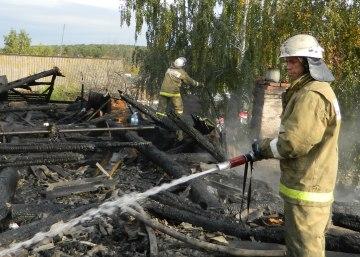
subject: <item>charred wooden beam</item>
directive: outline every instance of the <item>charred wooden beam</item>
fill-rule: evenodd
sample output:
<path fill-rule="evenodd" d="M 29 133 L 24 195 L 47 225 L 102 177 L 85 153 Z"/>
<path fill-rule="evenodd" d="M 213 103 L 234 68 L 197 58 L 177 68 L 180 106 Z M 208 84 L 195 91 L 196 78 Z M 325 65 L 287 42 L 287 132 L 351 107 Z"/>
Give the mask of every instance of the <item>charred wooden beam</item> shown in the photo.
<path fill-rule="evenodd" d="M 39 203 L 35 202 L 37 203 L 27 204 L 11 204 L 10 208 L 11 212 L 11 218 L 13 222 L 20 223 L 28 223 L 33 221 L 42 217 L 58 213 L 65 210 L 69 210 L 73 207 L 72 206 L 63 204 L 59 204 L 47 203 L 41 202 Z"/>
<path fill-rule="evenodd" d="M 225 153 L 219 148 L 215 146 L 204 136 L 197 130 L 194 128 L 190 126 L 178 115 L 174 112 L 172 111 L 168 113 L 168 117 L 180 128 L 188 135 L 196 141 L 203 149 L 207 151 L 219 162 L 225 161 L 226 160 Z"/>
<path fill-rule="evenodd" d="M 345 213 L 333 213 L 332 218 L 333 224 L 337 226 L 347 228 L 356 231 L 360 232 L 360 217 L 358 216 L 353 215 Z"/>
<path fill-rule="evenodd" d="M 55 105 L 44 105 L 40 106 L 32 106 L 13 108 L 10 107 L 0 108 L 0 113 L 13 112 L 18 112 L 35 111 L 51 111 L 58 110 L 59 108 L 59 106 Z"/>
<path fill-rule="evenodd" d="M 69 163 L 76 162 L 80 161 L 84 159 L 84 155 L 76 153 L 69 152 L 65 153 L 49 153 L 45 155 L 41 154 L 35 155 L 27 155 L 23 156 L 15 155 L 4 155 L 0 156 L 0 168 L 7 167 L 15 167 L 24 166 L 39 165 L 43 164 L 45 165 L 54 164 Z"/>
<path fill-rule="evenodd" d="M 125 147 L 132 147 L 137 148 L 135 147 L 145 146 L 151 144 L 148 142 L 141 143 L 131 142 L 113 142 L 108 141 L 108 142 L 81 143 L 50 143 L 16 144 L 8 143 L 0 144 L 0 153 L 5 154 L 33 153 L 48 152 L 46 153 L 53 152 L 65 152 L 69 151 L 74 152 L 94 152 L 98 150 L 101 151 L 104 149 L 114 149 Z M 1 157 L 0 160 L 1 163 Z"/>
<path fill-rule="evenodd" d="M 134 99 L 128 95 L 123 93 L 122 91 L 119 91 L 120 95 L 121 98 L 126 102 L 137 109 L 144 114 L 148 116 L 158 125 L 162 127 L 172 131 L 176 131 L 178 129 L 176 125 L 170 120 L 165 116 L 160 117 L 157 115 L 155 110 L 148 106 L 146 106 L 138 102 Z"/>
<path fill-rule="evenodd" d="M 17 171 L 12 168 L 6 168 L 0 171 L 0 220 L 2 220 L 8 216 L 9 212 L 9 204 L 14 196 L 17 184 L 17 182 L 19 179 L 19 175 Z"/>
<path fill-rule="evenodd" d="M 174 161 L 165 153 L 161 151 L 152 144 L 146 146 L 140 147 L 137 149 L 154 163 L 163 168 L 165 172 L 174 178 L 179 178 L 183 176 L 191 174 L 191 171 L 187 168 Z M 201 204 L 204 208 L 211 207 L 219 207 L 220 204 L 217 198 L 210 192 L 209 192 L 205 181 L 201 178 L 194 181 L 190 182 L 192 196 L 195 201 Z M 122 135 L 129 141 L 132 142 L 147 142 L 136 133 L 128 131 Z M 115 124 L 111 124 L 114 126 Z"/>
<path fill-rule="evenodd" d="M 49 185 L 45 192 L 46 198 L 51 199 L 58 197 L 67 196 L 67 195 L 81 193 L 94 191 L 98 190 L 98 188 L 102 187 L 106 187 L 106 188 L 114 186 L 119 182 L 116 180 L 109 179 L 102 177 L 88 178 L 72 181 L 66 181 L 50 184 Z"/>
<path fill-rule="evenodd" d="M 136 126 L 132 127 L 128 127 L 106 128 L 72 128 L 58 129 L 55 127 L 50 127 L 50 128 L 46 130 L 42 129 L 34 130 L 9 131 L 0 131 L 0 136 L 4 136 L 25 135 L 44 134 L 59 133 L 67 133 L 96 132 L 110 132 L 108 131 L 114 132 L 118 131 L 135 130 L 150 130 L 155 129 L 155 126 Z"/>
<path fill-rule="evenodd" d="M 8 91 L 9 90 L 19 87 L 25 86 L 35 82 L 35 80 L 43 78 L 49 76 L 53 75 L 58 76 L 63 76 L 61 73 L 59 68 L 55 67 L 54 68 L 26 77 L 7 83 L 5 86 L 0 87 L 0 94 Z"/>

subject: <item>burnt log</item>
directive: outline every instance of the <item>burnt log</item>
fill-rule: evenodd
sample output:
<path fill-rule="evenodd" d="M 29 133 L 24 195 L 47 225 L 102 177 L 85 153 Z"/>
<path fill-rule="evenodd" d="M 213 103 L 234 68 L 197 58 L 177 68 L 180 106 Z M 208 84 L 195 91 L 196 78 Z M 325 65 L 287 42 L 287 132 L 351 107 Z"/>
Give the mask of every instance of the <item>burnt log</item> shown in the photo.
<path fill-rule="evenodd" d="M 154 163 L 161 167 L 167 174 L 174 178 L 179 178 L 191 174 L 191 170 L 185 167 L 174 161 L 165 153 L 161 151 L 152 144 L 146 146 L 141 146 L 137 148 L 140 152 L 148 158 Z M 191 186 L 191 195 L 193 199 L 205 208 L 212 207 L 219 207 L 219 201 L 212 193 L 208 191 L 206 182 L 201 178 L 199 178 L 189 183 Z M 147 142 L 136 133 L 129 131 L 123 134 L 125 139 L 131 142 Z"/>
<path fill-rule="evenodd" d="M 229 198 L 233 200 L 232 208 L 231 212 L 240 214 L 242 210 L 240 208 L 240 200 L 235 201 L 243 195 L 241 186 L 243 183 L 243 177 L 231 172 L 226 173 L 215 173 L 211 174 L 206 177 L 210 185 L 216 188 L 220 197 Z M 276 213 L 281 215 L 284 213 L 283 208 L 283 201 L 276 192 L 263 181 L 254 179 L 252 181 L 252 190 L 250 207 L 253 209 L 265 209 L 270 213 Z M 352 202 L 333 202 L 332 219 L 334 225 L 360 232 L 360 203 Z M 245 197 L 247 196 L 247 192 L 245 192 Z"/>
<path fill-rule="evenodd" d="M 41 165 L 69 163 L 76 162 L 80 161 L 84 159 L 84 155 L 76 153 L 68 152 L 63 153 L 49 153 L 45 155 L 41 154 L 33 155 L 19 156 L 21 155 L 4 155 L 0 156 L 0 168 L 5 167 L 17 167 L 24 166 Z"/>
<path fill-rule="evenodd" d="M 225 154 L 221 149 L 214 145 L 204 136 L 197 130 L 194 128 L 190 126 L 178 115 L 174 112 L 172 111 L 168 113 L 168 117 L 180 128 L 189 136 L 197 142 L 201 147 L 212 155 L 218 162 L 222 162 L 226 160 L 226 158 Z"/>
<path fill-rule="evenodd" d="M 250 240 L 252 236 L 257 241 L 265 242 L 278 243 L 283 244 L 284 240 L 282 235 L 283 231 L 283 227 L 275 227 L 271 229 L 267 229 L 263 227 L 253 228 L 251 230 L 243 224 L 238 223 L 234 220 L 217 218 L 218 219 L 212 219 L 207 216 L 202 215 L 193 213 L 185 210 L 180 210 L 176 208 L 166 205 L 161 204 L 154 202 L 150 202 L 144 207 L 151 212 L 163 218 L 176 222 L 186 222 L 190 223 L 195 226 L 201 227 L 208 231 L 213 232 L 219 231 L 224 233 L 228 235 L 235 236 L 243 240 Z"/>
<path fill-rule="evenodd" d="M 255 250 L 236 248 L 229 247 L 210 243 L 196 239 L 180 233 L 174 229 L 167 227 L 156 221 L 150 219 L 143 214 L 136 211 L 128 207 L 124 209 L 127 211 L 127 212 L 147 225 L 152 227 L 177 239 L 188 244 L 197 249 L 208 251 L 211 251 L 223 254 L 226 254 L 226 256 L 263 256 L 261 257 L 270 256 L 276 256 L 278 257 L 287 255 L 285 250 Z"/>
<path fill-rule="evenodd" d="M 243 240 L 249 240 L 254 239 L 261 242 L 283 244 L 285 243 L 284 236 L 284 229 L 282 226 L 266 227 L 257 227 L 249 228 L 248 226 L 242 225 L 230 219 L 209 219 L 208 217 L 171 207 L 171 206 L 164 205 L 154 202 L 148 202 L 146 205 L 146 209 L 163 218 L 174 221 L 179 223 L 184 222 L 188 222 L 195 226 L 202 227 L 208 231 L 213 232 L 219 231 L 229 235 L 237 237 Z M 360 253 L 360 233 L 335 227 L 333 227 L 326 233 L 326 250 L 352 253 Z"/>
<path fill-rule="evenodd" d="M 158 125 L 162 127 L 171 131 L 175 131 L 178 129 L 176 125 L 169 119 L 166 116 L 160 117 L 157 115 L 155 110 L 148 106 L 146 106 L 138 102 L 134 99 L 128 95 L 123 93 L 122 91 L 119 91 L 120 96 L 124 101 L 137 109 L 141 112 L 149 117 Z"/>
<path fill-rule="evenodd" d="M 13 168 L 6 168 L 0 171 L 0 220 L 2 220 L 7 217 L 10 211 L 9 206 L 9 204 L 12 200 L 16 190 L 17 182 L 19 179 L 19 175 L 17 171 Z"/>
<path fill-rule="evenodd" d="M 356 231 L 360 232 L 360 203 L 356 203 L 352 202 L 353 203 L 343 202 L 335 202 L 333 205 L 333 210 L 332 221 L 334 225 L 350 229 Z"/>
<path fill-rule="evenodd" d="M 37 203 L 35 204 L 11 204 L 10 208 L 11 210 L 11 218 L 13 222 L 21 224 L 31 222 L 40 218 L 58 213 L 62 211 L 71 209 L 70 205 L 61 204 L 45 203 Z"/>

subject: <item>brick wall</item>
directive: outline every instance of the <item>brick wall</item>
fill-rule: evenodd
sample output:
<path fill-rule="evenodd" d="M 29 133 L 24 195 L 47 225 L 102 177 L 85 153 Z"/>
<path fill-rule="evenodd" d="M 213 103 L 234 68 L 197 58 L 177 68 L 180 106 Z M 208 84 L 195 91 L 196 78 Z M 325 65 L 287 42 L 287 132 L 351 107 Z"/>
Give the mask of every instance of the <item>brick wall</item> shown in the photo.
<path fill-rule="evenodd" d="M 277 83 L 266 81 L 261 80 L 256 83 L 253 93 L 253 110 L 252 114 L 251 127 L 253 134 L 253 138 L 260 138 L 273 137 L 277 135 L 280 123 L 280 117 L 282 110 L 281 94 L 284 92 L 289 85 L 282 83 Z"/>

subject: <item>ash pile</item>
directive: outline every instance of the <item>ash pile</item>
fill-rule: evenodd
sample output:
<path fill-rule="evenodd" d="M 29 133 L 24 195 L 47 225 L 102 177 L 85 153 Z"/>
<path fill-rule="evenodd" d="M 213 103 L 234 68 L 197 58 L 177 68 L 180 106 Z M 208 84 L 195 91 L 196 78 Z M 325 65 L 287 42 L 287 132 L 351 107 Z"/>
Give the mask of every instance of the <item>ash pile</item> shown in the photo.
<path fill-rule="evenodd" d="M 118 96 L 105 95 L 95 92 L 83 93 L 74 101 L 52 101 L 51 97 L 56 77 L 62 75 L 58 67 L 8 83 L 3 76 L 0 88 L 1 99 L 0 190 L 0 256 L 214 256 L 285 256 L 282 199 L 264 182 L 252 179 L 250 191 L 249 180 L 233 171 L 218 171 L 149 196 L 122 208 L 116 205 L 121 197 L 134 198 L 137 192 L 145 192 L 179 178 L 207 170 L 227 159 L 214 126 L 208 119 L 196 116 L 181 117 L 171 111 L 167 116 L 158 117 L 152 108 L 144 105 L 121 91 Z M 354 256 L 360 253 L 360 204 L 335 202 L 333 212 L 333 224 L 327 234 L 327 249 L 330 256 Z M 111 207 L 99 214 L 73 222 L 77 218 L 104 208 L 104 203 L 113 203 Z M 28 90 L 37 85 L 44 85 L 48 88 L 42 93 L 34 93 Z M 49 76 L 51 81 L 44 82 Z"/>

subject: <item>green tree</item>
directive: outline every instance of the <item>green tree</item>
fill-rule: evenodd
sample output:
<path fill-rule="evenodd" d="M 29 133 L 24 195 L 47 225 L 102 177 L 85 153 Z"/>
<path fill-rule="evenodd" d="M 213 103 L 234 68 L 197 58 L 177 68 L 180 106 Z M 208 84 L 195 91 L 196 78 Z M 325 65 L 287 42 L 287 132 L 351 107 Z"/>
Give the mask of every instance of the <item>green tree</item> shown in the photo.
<path fill-rule="evenodd" d="M 3 51 L 4 53 L 15 54 L 28 54 L 30 50 L 31 39 L 28 34 L 25 30 L 21 30 L 18 34 L 15 29 L 14 31 L 12 28 L 8 34 L 4 36 L 4 46 L 5 44 Z"/>
<path fill-rule="evenodd" d="M 213 94 L 229 91 L 239 98 L 239 103 L 250 100 L 255 79 L 262 75 L 267 68 L 282 68 L 281 64 L 278 58 L 280 44 L 287 38 L 293 35 L 301 33 L 308 33 L 314 35 L 326 50 L 325 60 L 333 71 L 337 81 L 332 84 L 338 95 L 342 109 L 345 115 L 351 115 L 355 108 L 358 114 L 360 110 L 358 98 L 360 87 L 359 63 L 360 33 L 360 0 L 334 0 L 197 0 L 179 0 L 167 5 L 168 1 L 152 0 L 126 0 L 120 11 L 123 24 L 130 24 L 132 14 L 134 13 L 136 25 L 136 37 L 145 22 L 147 26 L 146 36 L 147 42 L 147 51 L 139 53 L 143 59 L 136 58 L 141 65 L 140 70 L 144 84 L 149 92 L 154 94 L 158 92 L 164 73 L 170 62 L 179 56 L 185 56 L 189 61 L 189 73 L 197 80 L 206 82 L 207 87 Z M 207 96 L 202 91 L 199 95 Z"/>

